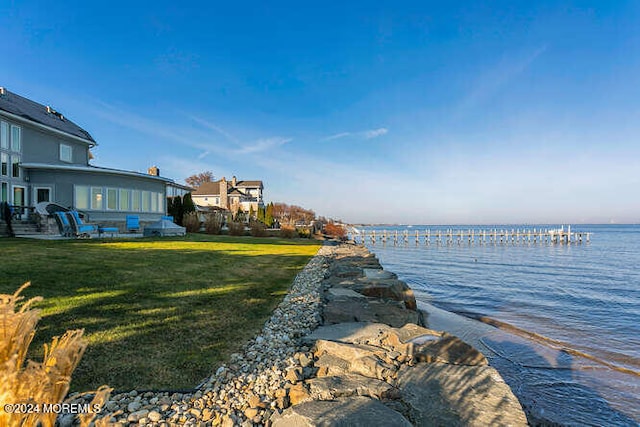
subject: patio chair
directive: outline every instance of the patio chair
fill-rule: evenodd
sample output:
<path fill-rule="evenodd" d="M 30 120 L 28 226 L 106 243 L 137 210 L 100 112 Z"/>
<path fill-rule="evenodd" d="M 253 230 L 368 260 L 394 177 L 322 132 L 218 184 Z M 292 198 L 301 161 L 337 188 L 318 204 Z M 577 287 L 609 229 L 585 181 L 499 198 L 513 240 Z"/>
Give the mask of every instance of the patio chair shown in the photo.
<path fill-rule="evenodd" d="M 140 232 L 139 217 L 136 215 L 127 215 L 126 218 L 126 231 L 130 233 L 136 232 Z"/>
<path fill-rule="evenodd" d="M 160 218 L 163 220 L 167 220 L 173 222 L 174 222 L 174 217 L 169 215 L 164 215 Z"/>
<path fill-rule="evenodd" d="M 66 216 L 65 212 L 59 211 L 55 213 L 55 218 L 62 236 L 67 237 L 74 235 L 73 229 L 68 217 Z"/>
<path fill-rule="evenodd" d="M 96 224 L 84 223 L 80 217 L 78 212 L 74 210 L 70 210 L 67 214 L 74 229 L 76 236 L 81 237 L 90 237 L 90 233 L 94 233 L 98 231 L 98 227 Z"/>

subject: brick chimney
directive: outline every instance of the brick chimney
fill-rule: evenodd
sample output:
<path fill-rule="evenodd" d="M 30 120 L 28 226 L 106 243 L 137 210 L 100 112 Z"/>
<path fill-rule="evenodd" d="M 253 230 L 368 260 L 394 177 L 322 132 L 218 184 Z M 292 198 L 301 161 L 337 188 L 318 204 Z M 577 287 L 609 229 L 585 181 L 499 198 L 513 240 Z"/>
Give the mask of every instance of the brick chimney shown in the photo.
<path fill-rule="evenodd" d="M 237 184 L 237 181 L 236 176 L 233 176 L 232 179 L 231 184 L 233 188 L 235 188 Z"/>
<path fill-rule="evenodd" d="M 154 176 L 160 176 L 160 171 L 158 167 L 154 165 L 155 166 L 151 166 L 153 167 L 148 168 L 148 174 Z"/>
<path fill-rule="evenodd" d="M 228 209 L 228 184 L 225 177 L 222 177 L 220 181 L 219 180 L 220 200 L 220 207 L 225 208 L 223 209 Z"/>

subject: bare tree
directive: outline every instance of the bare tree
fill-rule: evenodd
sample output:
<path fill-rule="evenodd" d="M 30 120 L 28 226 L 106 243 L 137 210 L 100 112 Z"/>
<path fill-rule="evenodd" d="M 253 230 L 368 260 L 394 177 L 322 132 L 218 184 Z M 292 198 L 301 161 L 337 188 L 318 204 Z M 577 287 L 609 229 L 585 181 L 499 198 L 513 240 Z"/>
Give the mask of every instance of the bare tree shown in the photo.
<path fill-rule="evenodd" d="M 190 176 L 185 179 L 186 184 L 192 187 L 196 188 L 206 182 L 212 182 L 214 178 L 213 171 L 205 171 L 191 176 Z"/>

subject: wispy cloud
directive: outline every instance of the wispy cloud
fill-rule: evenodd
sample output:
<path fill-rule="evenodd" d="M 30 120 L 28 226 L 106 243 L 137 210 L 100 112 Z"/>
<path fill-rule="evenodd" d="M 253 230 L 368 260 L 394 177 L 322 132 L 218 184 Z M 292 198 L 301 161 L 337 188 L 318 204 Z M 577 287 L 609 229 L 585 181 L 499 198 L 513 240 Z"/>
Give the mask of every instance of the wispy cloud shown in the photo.
<path fill-rule="evenodd" d="M 228 140 L 237 144 L 239 144 L 239 140 L 234 136 L 223 128 L 212 122 L 193 115 L 189 115 L 188 117 L 195 122 L 208 129 L 213 130 L 223 136 Z"/>
<path fill-rule="evenodd" d="M 381 128 L 371 129 L 362 131 L 354 132 L 343 132 L 332 135 L 321 139 L 321 141 L 330 141 L 352 136 L 353 137 L 361 139 L 371 139 L 379 137 L 388 133 L 388 128 Z"/>
<path fill-rule="evenodd" d="M 388 133 L 388 129 L 384 128 L 377 128 L 379 129 L 374 129 L 365 131 L 363 132 L 366 139 L 372 139 L 384 135 Z"/>
<path fill-rule="evenodd" d="M 256 140 L 252 144 L 243 146 L 241 149 L 235 151 L 240 154 L 245 154 L 261 152 L 269 150 L 283 145 L 293 140 L 290 138 L 274 137 L 269 138 L 264 138 Z"/>
<path fill-rule="evenodd" d="M 478 106 L 494 95 L 506 84 L 523 72 L 541 55 L 546 51 L 547 47 L 543 46 L 522 55 L 516 56 L 512 55 L 504 58 L 498 63 L 484 73 L 481 73 L 472 89 L 461 101 L 457 113 L 459 114 Z"/>
<path fill-rule="evenodd" d="M 327 137 L 322 139 L 322 141 L 329 141 L 338 139 L 350 136 L 353 133 L 349 132 L 341 132 L 343 133 L 338 133 Z"/>
<path fill-rule="evenodd" d="M 204 158 L 210 154 L 210 152 L 209 151 L 205 151 L 196 157 L 198 158 L 196 159 L 200 160 Z"/>

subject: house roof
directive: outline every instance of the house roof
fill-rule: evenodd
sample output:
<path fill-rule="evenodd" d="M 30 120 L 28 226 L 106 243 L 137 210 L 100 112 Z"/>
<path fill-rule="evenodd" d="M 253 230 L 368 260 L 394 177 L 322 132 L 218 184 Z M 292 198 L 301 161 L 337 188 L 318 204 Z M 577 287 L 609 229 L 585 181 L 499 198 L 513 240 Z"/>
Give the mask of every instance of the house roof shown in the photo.
<path fill-rule="evenodd" d="M 249 180 L 245 181 L 239 181 L 236 183 L 236 187 L 261 187 L 263 186 L 263 182 L 259 180 Z"/>
<path fill-rule="evenodd" d="M 4 88 L 0 97 L 0 110 L 4 111 L 13 115 L 65 133 L 84 140 L 91 145 L 95 145 L 95 141 L 89 133 L 59 113 L 43 105 L 11 92 Z"/>
<path fill-rule="evenodd" d="M 206 182 L 200 185 L 192 194 L 195 195 L 219 195 L 220 193 L 219 185 L 220 181 L 214 182 Z"/>
<path fill-rule="evenodd" d="M 168 178 L 137 172 L 115 169 L 92 166 L 93 165 L 85 166 L 66 165 L 39 163 L 20 163 L 20 167 L 25 169 L 46 170 L 55 170 L 81 172 L 99 173 L 134 177 L 159 181 L 167 183 L 173 183 L 174 181 Z"/>
<path fill-rule="evenodd" d="M 221 180 L 212 182 L 206 182 L 200 185 L 192 194 L 195 195 L 220 195 L 220 184 Z M 263 188 L 263 181 L 257 180 L 237 181 L 235 187 L 231 187 L 231 181 L 227 180 L 228 188 L 228 194 L 240 194 L 245 195 L 237 188 L 256 187 Z"/>

